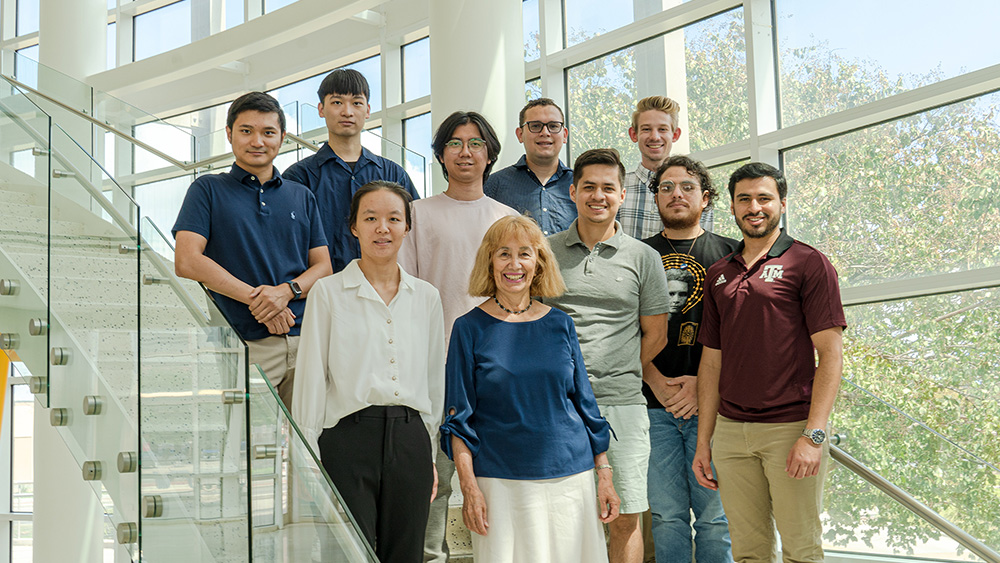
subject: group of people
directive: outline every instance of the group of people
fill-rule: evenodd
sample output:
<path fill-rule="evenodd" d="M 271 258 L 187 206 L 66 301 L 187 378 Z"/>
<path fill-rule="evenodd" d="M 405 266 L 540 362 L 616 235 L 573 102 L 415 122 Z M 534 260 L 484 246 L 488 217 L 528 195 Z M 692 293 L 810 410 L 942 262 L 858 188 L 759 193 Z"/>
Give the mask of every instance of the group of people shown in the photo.
<path fill-rule="evenodd" d="M 177 274 L 204 283 L 278 391 L 381 562 L 447 561 L 446 523 L 453 475 L 457 474 L 476 561 L 640 562 L 643 558 L 642 514 L 649 510 L 657 562 L 776 561 L 776 528 L 785 561 L 822 561 L 820 508 L 828 445 L 825 434 L 840 378 L 844 319 L 836 273 L 824 255 L 778 228 L 786 207 L 786 182 L 780 171 L 761 162 L 744 165 L 729 178 L 730 209 L 744 239 L 737 241 L 711 233 L 717 190 L 702 163 L 669 153 L 680 135 L 677 103 L 660 95 L 639 101 L 628 131 L 643 158 L 636 170 L 627 173 L 615 149 L 585 150 L 569 168 L 558 159 L 569 132 L 561 109 L 549 98 L 534 99 L 521 110 L 515 131 L 526 152 L 516 164 L 490 174 L 502 148 L 494 128 L 479 113 L 459 110 L 441 121 L 431 145 L 447 182 L 447 191 L 420 200 L 403 168 L 362 148 L 360 135 L 369 113 L 367 80 L 355 70 L 340 69 L 327 76 L 320 85 L 318 111 L 327 123 L 328 143 L 281 174 L 272 166 L 285 134 L 284 115 L 273 97 L 254 91 L 232 102 L 226 124 L 236 163 L 228 173 L 201 176 L 191 185 L 174 226 Z"/>

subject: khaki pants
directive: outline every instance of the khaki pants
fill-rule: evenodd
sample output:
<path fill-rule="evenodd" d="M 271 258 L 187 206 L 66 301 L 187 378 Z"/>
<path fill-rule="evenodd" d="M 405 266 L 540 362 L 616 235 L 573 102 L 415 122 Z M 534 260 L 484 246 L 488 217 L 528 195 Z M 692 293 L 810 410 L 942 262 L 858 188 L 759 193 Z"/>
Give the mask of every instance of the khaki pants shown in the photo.
<path fill-rule="evenodd" d="M 282 401 L 290 413 L 292 406 L 292 394 L 299 336 L 278 335 L 246 342 L 249 348 L 249 362 L 259 364 L 265 375 L 278 392 Z"/>
<path fill-rule="evenodd" d="M 829 460 L 829 442 L 823 444 L 823 455 L 818 476 L 795 480 L 784 472 L 788 453 L 805 428 L 805 421 L 785 423 L 757 423 L 739 422 L 718 416 L 712 448 L 712 458 L 715 465 L 723 506 L 728 519 L 734 560 L 739 563 L 769 563 L 778 561 L 775 527 L 780 535 L 783 562 L 823 562 L 821 514 L 823 486 Z"/>

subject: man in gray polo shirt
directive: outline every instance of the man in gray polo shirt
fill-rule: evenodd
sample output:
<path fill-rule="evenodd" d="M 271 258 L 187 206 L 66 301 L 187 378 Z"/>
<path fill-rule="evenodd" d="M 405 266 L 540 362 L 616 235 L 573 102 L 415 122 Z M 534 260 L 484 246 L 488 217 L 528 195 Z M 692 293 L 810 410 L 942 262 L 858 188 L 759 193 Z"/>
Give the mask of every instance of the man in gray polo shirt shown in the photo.
<path fill-rule="evenodd" d="M 648 508 L 646 478 L 650 448 L 646 401 L 642 393 L 642 370 L 667 343 L 667 282 L 659 255 L 649 246 L 625 234 L 615 217 L 625 195 L 623 185 L 625 170 L 615 149 L 592 149 L 579 156 L 574 165 L 570 194 L 577 208 L 578 218 L 567 230 L 548 237 L 568 290 L 563 296 L 545 301 L 567 312 L 575 322 L 590 381 L 600 409 L 611 425 L 617 437 L 610 445 L 608 456 L 614 472 L 614 486 L 622 501 L 620 516 L 610 526 L 610 563 L 641 563 L 643 552 L 640 516 Z"/>

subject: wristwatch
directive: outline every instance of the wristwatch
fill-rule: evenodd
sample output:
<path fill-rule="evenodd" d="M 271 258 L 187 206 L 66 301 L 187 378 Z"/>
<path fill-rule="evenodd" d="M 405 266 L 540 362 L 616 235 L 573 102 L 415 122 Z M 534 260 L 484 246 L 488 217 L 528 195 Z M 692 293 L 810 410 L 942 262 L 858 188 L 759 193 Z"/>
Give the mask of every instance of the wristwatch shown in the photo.
<path fill-rule="evenodd" d="M 292 280 L 287 282 L 293 293 L 293 300 L 299 299 L 302 295 L 302 291 L 299 285 L 296 281 Z"/>
<path fill-rule="evenodd" d="M 823 429 L 805 429 L 802 433 L 802 435 L 810 439 L 813 443 L 817 445 L 821 445 L 827 438 L 826 433 Z"/>

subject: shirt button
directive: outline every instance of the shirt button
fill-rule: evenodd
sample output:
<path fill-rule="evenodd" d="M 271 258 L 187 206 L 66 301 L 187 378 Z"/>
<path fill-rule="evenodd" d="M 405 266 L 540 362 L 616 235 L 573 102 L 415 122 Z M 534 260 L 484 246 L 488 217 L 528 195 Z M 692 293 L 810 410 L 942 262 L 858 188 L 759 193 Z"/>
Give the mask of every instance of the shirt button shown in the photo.
<path fill-rule="evenodd" d="M 395 359 L 393 358 L 391 358 L 390 361 L 391 364 L 394 364 L 395 363 Z"/>
<path fill-rule="evenodd" d="M 390 338 L 388 341 L 389 344 L 393 344 L 394 340 L 393 342 L 393 339 Z"/>
<path fill-rule="evenodd" d="M 258 190 L 261 192 L 259 193 L 263 193 L 265 191 L 262 189 Z"/>
<path fill-rule="evenodd" d="M 265 202 L 261 202 L 262 207 L 263 206 L 266 206 L 266 203 Z"/>
<path fill-rule="evenodd" d="M 543 231 L 543 234 L 547 235 L 550 233 L 547 231 Z"/>
<path fill-rule="evenodd" d="M 255 181 L 258 179 L 254 176 L 252 176 L 249 178 L 253 181 Z"/>
<path fill-rule="evenodd" d="M 387 324 L 391 324 L 392 320 L 391 319 L 387 319 Z"/>
<path fill-rule="evenodd" d="M 547 208 L 542 208 L 542 209 L 543 212 L 547 212 L 548 211 Z"/>
<path fill-rule="evenodd" d="M 399 378 L 397 376 L 393 376 L 392 379 L 394 381 L 395 381 Z"/>
<path fill-rule="evenodd" d="M 398 397 L 399 396 L 399 392 L 397 391 L 393 394 Z"/>

